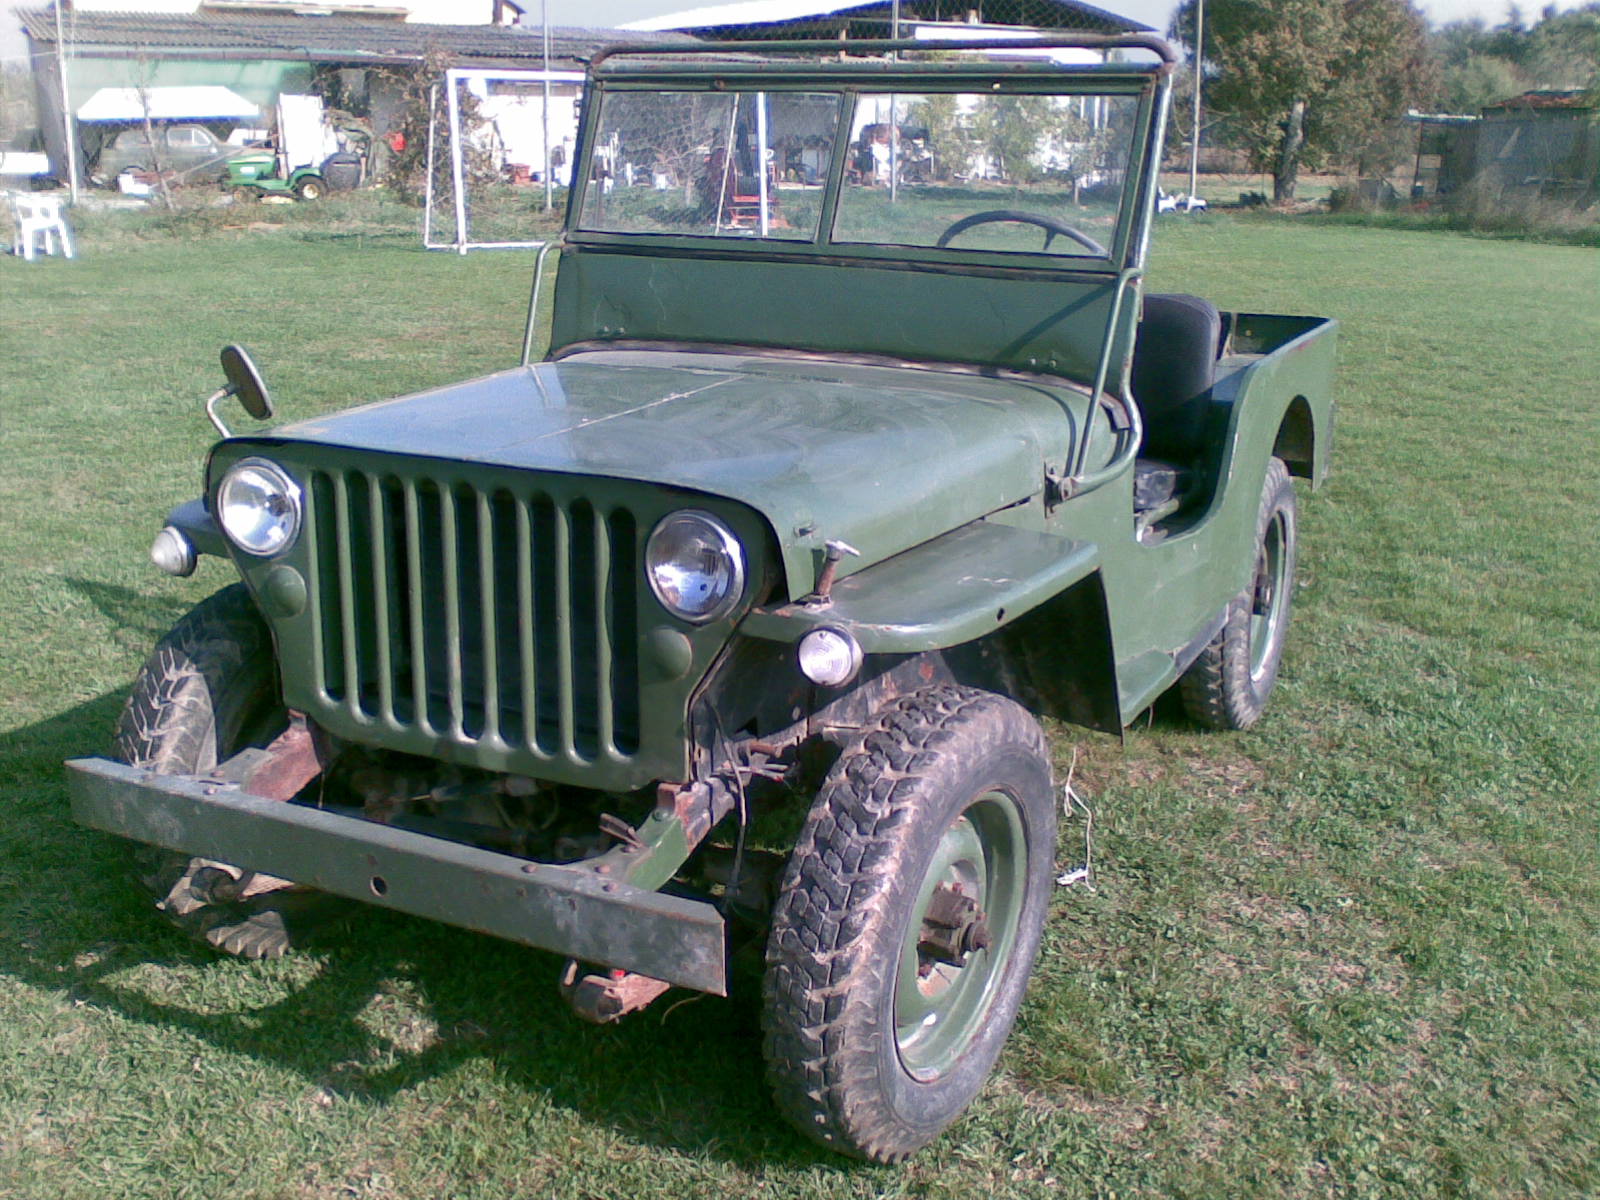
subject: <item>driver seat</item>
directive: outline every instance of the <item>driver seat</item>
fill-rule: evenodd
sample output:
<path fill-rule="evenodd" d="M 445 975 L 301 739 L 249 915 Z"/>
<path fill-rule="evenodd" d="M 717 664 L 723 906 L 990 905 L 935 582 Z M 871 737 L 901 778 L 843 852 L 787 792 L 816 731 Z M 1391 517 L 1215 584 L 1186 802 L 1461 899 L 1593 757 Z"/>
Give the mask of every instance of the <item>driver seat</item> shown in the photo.
<path fill-rule="evenodd" d="M 1143 440 L 1135 466 L 1134 509 L 1152 522 L 1179 509 L 1193 478 L 1191 467 L 1203 447 L 1209 400 L 1223 338 L 1223 322 L 1218 309 L 1208 301 L 1188 294 L 1151 294 L 1144 297 L 1143 312 L 1136 336 L 1131 373 L 1131 389 L 1144 423 Z"/>
<path fill-rule="evenodd" d="M 1210 389 L 1215 381 L 1223 327 L 1220 311 L 1207 300 L 1188 294 L 1152 294 L 1144 297 L 1143 312 L 1136 336 L 1130 384 L 1145 426 L 1141 453 L 1187 462 L 1196 457 L 1202 448 Z"/>

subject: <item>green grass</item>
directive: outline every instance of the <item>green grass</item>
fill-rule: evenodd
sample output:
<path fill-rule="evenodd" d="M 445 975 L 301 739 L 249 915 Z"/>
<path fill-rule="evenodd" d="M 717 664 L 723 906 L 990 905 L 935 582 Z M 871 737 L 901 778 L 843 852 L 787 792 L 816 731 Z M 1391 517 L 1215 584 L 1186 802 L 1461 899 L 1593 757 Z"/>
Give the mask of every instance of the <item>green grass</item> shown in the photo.
<path fill-rule="evenodd" d="M 672 997 L 615 1029 L 582 1027 L 555 996 L 553 957 L 375 911 L 307 957 L 260 966 L 194 950 L 149 915 L 125 883 L 118 846 L 69 822 L 59 760 L 102 750 L 129 677 L 163 627 L 228 575 L 215 563 L 184 584 L 157 575 L 144 551 L 167 505 L 194 495 L 210 433 L 199 410 L 225 339 L 250 344 L 287 416 L 333 409 L 515 362 L 531 254 L 427 255 L 393 228 L 342 237 L 311 222 L 281 231 L 214 230 L 188 241 L 92 222 L 77 263 L 0 260 L 0 762 L 0 1196 L 32 1197 L 1351 1196 L 1575 1197 L 1600 1193 L 1600 738 L 1600 563 L 1595 552 L 1600 418 L 1593 382 L 1600 258 L 1593 250 L 1210 215 L 1159 226 L 1153 287 L 1206 293 L 1226 307 L 1335 315 L 1343 323 L 1335 477 L 1303 506 L 1302 586 L 1281 685 L 1266 720 L 1248 735 L 1200 734 L 1161 705 L 1126 744 L 1054 729 L 1059 764 L 1095 808 L 1097 890 L 1060 890 L 1037 975 L 1000 1070 L 970 1114 L 904 1169 L 869 1169 L 810 1149 L 767 1107 L 752 1002 Z M 1081 857 L 1081 827 L 1065 827 L 1062 866 Z"/>

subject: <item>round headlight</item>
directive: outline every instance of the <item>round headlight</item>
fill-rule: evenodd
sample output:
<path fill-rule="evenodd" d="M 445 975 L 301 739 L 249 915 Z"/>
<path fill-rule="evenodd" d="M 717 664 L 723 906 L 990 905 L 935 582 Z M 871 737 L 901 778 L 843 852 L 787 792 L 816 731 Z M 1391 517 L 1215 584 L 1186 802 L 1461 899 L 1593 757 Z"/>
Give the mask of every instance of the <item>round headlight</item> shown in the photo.
<path fill-rule="evenodd" d="M 299 486 L 277 465 L 261 458 L 247 458 L 229 467 L 217 491 L 217 518 L 226 535 L 242 550 L 260 556 L 276 555 L 292 545 L 299 533 L 302 516 L 302 498 Z"/>
<path fill-rule="evenodd" d="M 803 674 L 814 683 L 828 687 L 840 687 L 854 679 L 862 664 L 863 654 L 860 645 L 848 632 L 828 627 L 819 627 L 808 632 L 800 640 L 797 650 L 798 663 Z"/>
<path fill-rule="evenodd" d="M 683 510 L 666 516 L 654 527 L 646 546 L 646 574 L 655 596 L 669 612 L 689 622 L 704 623 L 724 616 L 736 606 L 744 593 L 745 569 L 743 549 L 730 529 L 711 514 L 696 510 Z"/>

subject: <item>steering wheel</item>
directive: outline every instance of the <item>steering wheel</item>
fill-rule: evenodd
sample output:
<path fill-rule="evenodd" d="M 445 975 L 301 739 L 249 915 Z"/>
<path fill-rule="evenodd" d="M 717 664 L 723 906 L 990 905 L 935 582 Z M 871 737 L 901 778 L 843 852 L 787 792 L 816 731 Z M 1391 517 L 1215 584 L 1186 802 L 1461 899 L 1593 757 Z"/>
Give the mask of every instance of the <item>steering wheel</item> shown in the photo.
<path fill-rule="evenodd" d="M 1047 250 L 1057 234 L 1068 237 L 1096 255 L 1109 258 L 1109 252 L 1097 241 L 1056 217 L 1022 210 L 990 210 L 973 214 L 955 221 L 942 232 L 935 243 L 935 248 L 946 248 L 949 242 L 959 234 L 978 225 L 1001 222 L 1014 222 L 1034 225 L 1047 231 L 1042 250 Z"/>

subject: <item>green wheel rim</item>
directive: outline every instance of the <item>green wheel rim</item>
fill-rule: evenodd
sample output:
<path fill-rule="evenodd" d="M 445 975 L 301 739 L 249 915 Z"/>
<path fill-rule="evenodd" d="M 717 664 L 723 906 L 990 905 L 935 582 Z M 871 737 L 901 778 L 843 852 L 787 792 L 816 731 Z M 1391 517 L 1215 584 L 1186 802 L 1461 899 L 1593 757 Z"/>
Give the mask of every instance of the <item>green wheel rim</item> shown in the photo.
<path fill-rule="evenodd" d="M 1281 509 L 1273 514 L 1258 552 L 1254 577 L 1249 628 L 1251 654 L 1250 673 L 1252 681 L 1257 681 L 1266 673 L 1271 661 L 1273 648 L 1279 639 L 1286 610 L 1287 516 Z"/>
<path fill-rule="evenodd" d="M 919 885 L 901 949 L 894 1004 L 896 1046 L 904 1069 L 914 1078 L 925 1082 L 940 1077 L 955 1065 L 984 1024 L 1016 946 L 1025 891 L 1027 852 L 1026 837 L 1016 800 L 999 791 L 985 793 L 968 805 L 944 831 Z M 982 909 L 991 935 L 990 946 L 969 952 L 960 966 L 931 959 L 921 948 L 923 926 L 932 896 L 941 885 L 956 885 Z"/>

